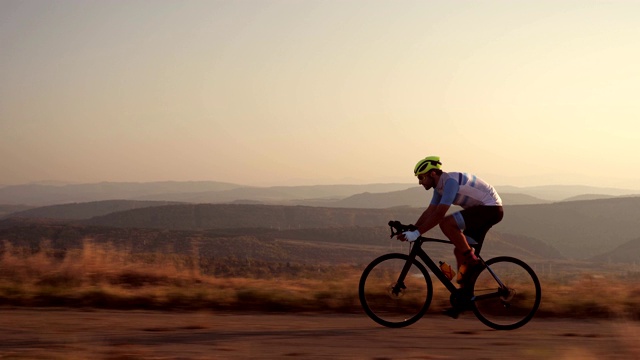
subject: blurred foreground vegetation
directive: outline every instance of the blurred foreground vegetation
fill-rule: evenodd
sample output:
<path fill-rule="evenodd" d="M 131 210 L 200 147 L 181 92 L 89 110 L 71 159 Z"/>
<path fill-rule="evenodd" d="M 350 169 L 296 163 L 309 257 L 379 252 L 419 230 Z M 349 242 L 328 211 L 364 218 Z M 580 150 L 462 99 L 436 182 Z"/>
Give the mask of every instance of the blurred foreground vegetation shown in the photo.
<path fill-rule="evenodd" d="M 37 249 L 15 247 L 5 242 L 0 259 L 0 305 L 32 307 L 78 307 L 124 309 L 266 311 L 284 312 L 361 312 L 357 291 L 359 279 L 363 266 L 280 263 L 230 257 L 220 258 L 204 258 L 195 253 L 191 255 L 167 253 L 138 253 L 109 245 L 85 241 L 82 247 L 68 250 L 51 249 L 45 242 Z M 542 304 L 537 317 L 620 318 L 640 320 L 640 272 L 630 271 L 605 273 L 601 275 L 573 274 L 540 274 L 543 290 Z M 438 312 L 448 305 L 449 294 L 438 282 L 434 281 L 435 293 L 430 312 Z"/>

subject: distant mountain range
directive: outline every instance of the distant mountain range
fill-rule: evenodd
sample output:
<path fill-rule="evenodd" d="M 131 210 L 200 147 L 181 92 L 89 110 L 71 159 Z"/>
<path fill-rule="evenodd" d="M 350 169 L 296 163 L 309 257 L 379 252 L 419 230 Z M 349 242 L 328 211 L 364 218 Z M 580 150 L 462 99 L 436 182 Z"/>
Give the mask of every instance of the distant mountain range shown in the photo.
<path fill-rule="evenodd" d="M 600 262 L 611 263 L 631 263 L 638 264 L 640 261 L 640 237 L 631 241 L 624 243 L 613 250 L 593 257 L 591 260 Z"/>
<path fill-rule="evenodd" d="M 432 191 L 427 192 L 421 187 L 414 186 L 409 188 L 397 191 L 381 193 L 373 193 L 367 192 L 354 195 L 348 197 L 340 200 L 330 201 L 325 201 L 319 204 L 324 206 L 348 208 L 385 208 L 403 206 L 422 208 L 428 206 L 432 196 Z M 532 196 L 520 193 L 503 193 L 501 196 L 503 203 L 512 205 L 519 204 L 540 204 L 550 202 Z M 298 201 L 297 204 L 302 205 L 309 205 L 313 206 L 315 202 L 308 201 Z"/>
<path fill-rule="evenodd" d="M 0 214 L 0 218 L 9 216 L 16 218 L 48 219 L 71 220 L 82 220 L 133 209 L 144 208 L 174 204 L 179 203 L 164 201 L 147 201 L 125 200 L 107 200 L 103 201 L 98 201 L 79 203 L 75 203 L 35 207 L 13 206 L 17 211 Z M 10 209 L 11 207 L 5 205 L 5 209 Z"/>
<path fill-rule="evenodd" d="M 0 204 L 7 205 L 22 205 L 39 206 L 81 202 L 124 199 L 129 200 L 151 200 L 144 197 L 160 194 L 189 194 L 201 192 L 217 192 L 237 188 L 238 185 L 220 182 L 208 182 L 159 182 L 137 183 L 123 183 L 109 182 L 85 184 L 54 185 L 42 184 L 13 185 L 0 188 Z M 160 200 L 167 201 L 173 201 L 168 198 Z"/>
<path fill-rule="evenodd" d="M 59 186 L 38 184 L 32 185 L 17 185 L 0 188 L 0 205 L 17 205 L 40 206 L 92 201 L 117 200 L 172 201 L 195 203 L 227 203 L 239 201 L 267 202 L 272 203 L 308 199 L 312 199 L 316 201 L 337 200 L 362 192 L 387 192 L 405 189 L 411 186 L 407 184 L 332 185 L 304 186 L 298 186 L 252 187 L 220 182 L 161 182 L 139 183 L 113 183 L 105 182 L 92 184 L 75 184 Z"/>
<path fill-rule="evenodd" d="M 25 185 L 0 188 L 0 220 L 0 228 L 20 227 L 26 234 L 33 224 L 59 223 L 86 228 L 152 229 L 156 231 L 239 231 L 257 236 L 256 231 L 292 241 L 304 240 L 339 239 L 343 242 L 354 243 L 356 237 L 381 232 L 389 219 L 413 223 L 430 200 L 431 194 L 418 186 L 410 184 L 385 184 L 273 187 L 249 187 L 219 182 L 159 182 L 155 183 L 108 183 L 73 185 Z M 640 263 L 640 232 L 636 229 L 640 221 L 640 197 L 620 196 L 634 193 L 629 190 L 585 187 L 549 186 L 525 188 L 498 187 L 505 204 L 505 219 L 490 232 L 489 248 L 497 244 L 503 249 L 539 257 L 542 253 L 550 258 L 591 259 L 595 261 Z"/>
<path fill-rule="evenodd" d="M 640 191 L 636 190 L 626 189 L 577 185 L 546 185 L 544 186 L 521 187 L 507 186 L 498 186 L 497 189 L 500 194 L 505 193 L 520 193 L 525 194 L 548 201 L 554 202 L 559 201 L 573 200 L 576 197 L 582 197 L 583 200 L 600 198 L 605 197 L 618 197 L 634 195 L 640 195 Z"/>
<path fill-rule="evenodd" d="M 431 195 L 415 184 L 397 184 L 333 185 L 253 187 L 221 182 L 204 181 L 199 182 L 100 183 L 59 185 L 37 184 L 7 186 L 0 188 L 0 206 L 13 205 L 20 205 L 29 207 L 110 200 L 162 201 L 193 203 L 251 203 L 340 207 L 384 208 L 398 206 L 410 206 L 423 207 L 429 200 Z M 527 187 L 497 186 L 505 205 L 530 204 L 538 204 L 576 198 L 587 199 L 633 195 L 639 191 L 610 188 L 601 188 L 581 186 L 545 186 Z"/>
<path fill-rule="evenodd" d="M 403 206 L 381 209 L 269 205 L 255 204 L 199 204 L 133 201 L 104 201 L 98 202 L 57 205 L 31 209 L 7 216 L 3 226 L 12 226 L 10 221 L 42 219 L 85 226 L 137 229 L 151 229 L 181 231 L 201 231 L 239 229 L 267 229 L 271 232 L 276 231 L 303 234 L 308 237 L 319 229 L 341 229 L 351 236 L 358 236 L 364 229 L 384 227 L 389 220 L 399 220 L 405 223 L 413 223 L 422 212 L 422 208 Z M 640 260 L 640 252 L 615 253 L 615 249 L 640 237 L 637 226 L 640 222 L 640 197 L 571 201 L 542 204 L 505 206 L 505 219 L 492 229 L 490 234 L 505 238 L 506 243 L 515 239 L 527 239 L 538 242 L 537 247 L 551 246 L 568 259 L 602 259 L 599 255 L 608 254 L 608 259 Z"/>
<path fill-rule="evenodd" d="M 503 233 L 514 234 L 521 234 L 542 240 L 554 246 L 569 258 L 590 258 L 611 250 L 627 242 L 640 237 L 640 197 L 618 197 L 613 198 L 594 200 L 569 201 L 547 204 L 506 206 L 504 220 L 495 226 L 495 230 Z M 636 253 L 637 260 L 640 264 L 640 253 Z"/>

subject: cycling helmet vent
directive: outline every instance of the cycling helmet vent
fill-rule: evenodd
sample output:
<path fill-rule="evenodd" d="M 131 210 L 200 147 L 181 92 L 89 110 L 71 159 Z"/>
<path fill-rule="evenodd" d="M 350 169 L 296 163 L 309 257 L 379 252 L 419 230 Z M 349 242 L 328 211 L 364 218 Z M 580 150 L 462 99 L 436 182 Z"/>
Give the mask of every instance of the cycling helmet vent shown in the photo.
<path fill-rule="evenodd" d="M 436 169 L 440 169 L 442 164 L 439 156 L 429 156 L 419 161 L 414 168 L 414 172 L 415 176 L 426 173 L 431 170 Z"/>

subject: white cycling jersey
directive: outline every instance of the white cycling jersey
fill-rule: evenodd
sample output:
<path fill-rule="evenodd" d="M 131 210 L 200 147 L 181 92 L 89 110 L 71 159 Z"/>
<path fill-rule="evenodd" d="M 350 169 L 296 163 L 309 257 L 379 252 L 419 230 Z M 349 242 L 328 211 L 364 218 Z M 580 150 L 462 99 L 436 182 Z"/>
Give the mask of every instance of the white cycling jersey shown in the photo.
<path fill-rule="evenodd" d="M 492 186 L 476 176 L 468 173 L 452 172 L 443 172 L 436 187 L 434 188 L 434 192 L 431 204 L 459 205 L 464 209 L 475 206 L 502 206 L 502 200 L 496 191 Z"/>

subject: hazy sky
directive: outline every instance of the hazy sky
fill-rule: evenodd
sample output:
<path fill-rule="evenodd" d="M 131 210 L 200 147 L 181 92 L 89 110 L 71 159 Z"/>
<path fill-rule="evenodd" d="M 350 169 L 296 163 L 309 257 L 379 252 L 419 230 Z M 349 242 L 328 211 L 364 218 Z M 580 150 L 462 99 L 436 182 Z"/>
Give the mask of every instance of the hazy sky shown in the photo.
<path fill-rule="evenodd" d="M 49 180 L 76 182 L 121 181 L 217 180 L 258 186 L 341 183 L 415 182 L 412 171 L 416 161 L 428 155 L 441 155 L 446 170 L 472 172 L 497 185 L 579 184 L 640 189 L 640 1 L 384 1 L 236 0 L 176 1 L 0 0 L 0 185 Z"/>

